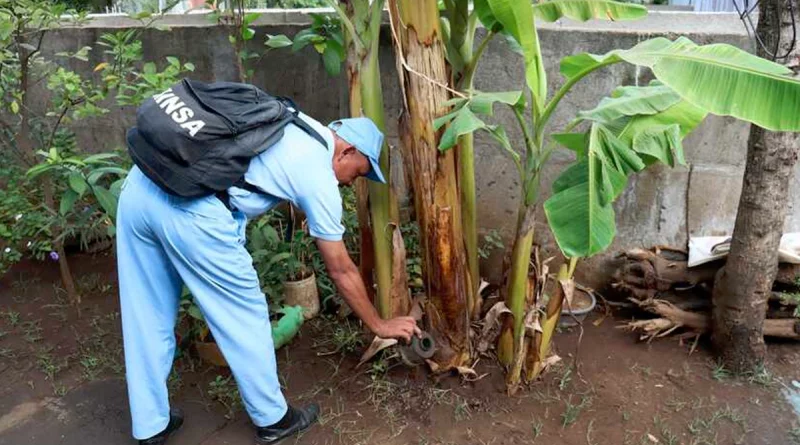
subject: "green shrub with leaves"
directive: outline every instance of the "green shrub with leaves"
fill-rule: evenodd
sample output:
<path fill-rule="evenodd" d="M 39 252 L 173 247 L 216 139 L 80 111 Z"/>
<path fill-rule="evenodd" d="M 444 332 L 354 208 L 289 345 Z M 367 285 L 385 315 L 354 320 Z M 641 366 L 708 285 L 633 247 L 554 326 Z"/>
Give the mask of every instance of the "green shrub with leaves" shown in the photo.
<path fill-rule="evenodd" d="M 50 32 L 66 23 L 80 27 L 86 20 L 86 15 L 49 1 L 15 0 L 0 0 L 0 144 L 9 155 L 10 168 L 0 171 L 0 181 L 8 186 L 4 193 L 14 199 L 1 208 L 0 246 L 4 244 L 2 262 L 3 270 L 26 254 L 40 258 L 45 247 L 50 249 L 50 257 L 58 262 L 64 287 L 73 302 L 80 301 L 67 261 L 65 244 L 76 240 L 85 246 L 94 239 L 114 236 L 114 219 L 121 182 L 127 172 L 128 159 L 112 153 L 89 153 L 77 144 L 72 125 L 78 121 L 96 118 L 108 112 L 107 105 L 136 105 L 146 98 L 165 89 L 195 67 L 171 57 L 162 63 L 144 62 L 139 36 L 143 30 L 154 25 L 158 17 L 146 12 L 131 17 L 141 22 L 141 27 L 103 35 L 98 43 L 103 49 L 103 62 L 94 67 L 92 76 L 84 76 L 68 68 L 68 61 L 87 62 L 94 48 L 87 46 L 45 58 L 42 49 Z M 33 89 L 44 84 L 47 101 L 35 97 Z M 109 151 L 118 147 L 104 147 Z"/>
<path fill-rule="evenodd" d="M 322 58 L 326 72 L 334 77 L 340 74 L 342 64 L 345 60 L 346 56 L 344 37 L 340 20 L 337 16 L 311 13 L 312 22 L 310 27 L 300 31 L 295 35 L 293 40 L 284 35 L 268 35 L 265 44 L 268 48 L 278 48 L 291 47 L 292 52 L 297 52 L 310 45 L 311 45 Z"/>

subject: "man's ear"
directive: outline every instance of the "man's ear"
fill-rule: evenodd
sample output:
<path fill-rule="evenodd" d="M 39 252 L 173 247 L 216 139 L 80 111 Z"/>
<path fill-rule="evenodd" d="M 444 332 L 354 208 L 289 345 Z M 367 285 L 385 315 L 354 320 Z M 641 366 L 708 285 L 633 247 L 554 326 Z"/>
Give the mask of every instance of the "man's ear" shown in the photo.
<path fill-rule="evenodd" d="M 348 157 L 353 155 L 357 153 L 357 151 L 356 147 L 352 145 L 348 145 L 341 153 L 343 157 L 347 156 Z"/>

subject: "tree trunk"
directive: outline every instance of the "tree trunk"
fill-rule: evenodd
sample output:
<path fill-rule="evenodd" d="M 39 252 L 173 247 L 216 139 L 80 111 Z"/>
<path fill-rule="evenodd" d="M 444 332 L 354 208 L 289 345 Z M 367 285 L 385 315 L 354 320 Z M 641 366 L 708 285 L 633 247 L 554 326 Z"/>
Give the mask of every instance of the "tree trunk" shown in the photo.
<path fill-rule="evenodd" d="M 357 178 L 354 186 L 357 203 L 357 214 L 359 229 L 360 252 L 359 257 L 359 268 L 370 298 L 375 306 L 374 278 L 375 258 L 369 210 L 369 190 L 366 178 Z M 349 87 L 349 103 L 351 116 L 362 116 L 360 59 L 351 48 L 348 53 L 348 66 L 347 70 Z"/>
<path fill-rule="evenodd" d="M 39 50 L 45 34 L 39 33 L 37 47 L 35 52 L 26 48 L 23 44 L 28 44 L 23 36 L 18 36 L 17 40 L 20 62 L 20 89 L 22 93 L 20 112 L 20 131 L 15 135 L 17 147 L 22 154 L 24 162 L 30 167 L 36 164 L 35 152 L 36 148 L 32 135 L 31 118 L 31 104 L 29 98 L 31 60 Z M 71 303 L 78 305 L 81 300 L 80 295 L 75 286 L 61 237 L 61 230 L 58 223 L 54 223 L 51 227 L 53 248 L 58 255 L 59 272 L 66 292 Z M 57 214 L 58 208 L 54 195 L 52 178 L 45 176 L 41 178 L 44 204 L 49 210 Z M 46 152 L 51 147 L 42 147 Z"/>
<path fill-rule="evenodd" d="M 437 147 L 440 135 L 433 127 L 433 120 L 442 114 L 449 96 L 443 85 L 447 85 L 449 78 L 440 28 L 437 0 L 392 0 L 389 7 L 398 41 L 395 52 L 398 59 L 400 83 L 404 96 L 405 113 L 400 128 L 407 136 L 409 143 L 405 148 L 404 164 L 410 171 L 413 184 L 415 211 L 420 230 L 424 284 L 429 299 L 426 309 L 428 327 L 439 347 L 434 359 L 441 371 L 466 364 L 470 358 L 469 327 L 470 317 L 467 298 L 469 290 L 465 249 L 461 218 L 460 196 L 457 181 L 455 150 L 440 152 Z M 404 68 L 403 59 L 416 73 Z"/>
<path fill-rule="evenodd" d="M 405 255 L 393 250 L 393 242 L 399 238 L 399 213 L 396 195 L 392 187 L 389 146 L 385 143 L 381 154 L 380 167 L 389 184 L 381 184 L 371 181 L 364 181 L 357 185 L 356 190 L 359 203 L 359 220 L 362 238 L 361 244 L 362 250 L 361 274 L 370 277 L 364 281 L 368 284 L 372 283 L 373 264 L 377 293 L 373 300 L 377 310 L 383 319 L 406 314 L 409 304 L 407 280 L 403 276 L 393 277 L 393 262 L 405 263 Z M 352 20 L 363 19 L 363 23 L 357 24 L 355 28 L 364 30 L 365 35 L 358 36 L 364 45 L 356 45 L 355 38 L 345 30 L 347 45 L 347 66 L 350 94 L 350 108 L 352 116 L 365 116 L 371 119 L 381 131 L 385 131 L 384 107 L 378 57 L 379 29 L 380 21 L 370 19 L 370 6 L 368 2 L 350 2 L 343 2 L 347 16 Z M 371 242 L 364 239 L 371 235 Z"/>
<path fill-rule="evenodd" d="M 748 144 L 747 158 L 742 191 L 729 255 L 726 264 L 716 279 L 713 294 L 713 330 L 712 341 L 716 353 L 727 368 L 739 373 L 750 371 L 763 363 L 766 350 L 763 338 L 763 329 L 766 306 L 777 271 L 779 242 L 783 232 L 789 185 L 798 154 L 798 137 L 790 133 L 769 132 L 752 124 Z M 791 43 L 792 33 L 790 0 L 763 0 L 759 5 L 760 11 L 757 32 L 766 47 L 772 50 L 780 40 L 778 53 L 785 53 Z M 788 60 L 793 61 L 799 53 L 796 47 Z M 799 22 L 800 12 L 797 5 L 793 8 Z M 765 51 L 759 47 L 759 56 L 766 57 Z"/>

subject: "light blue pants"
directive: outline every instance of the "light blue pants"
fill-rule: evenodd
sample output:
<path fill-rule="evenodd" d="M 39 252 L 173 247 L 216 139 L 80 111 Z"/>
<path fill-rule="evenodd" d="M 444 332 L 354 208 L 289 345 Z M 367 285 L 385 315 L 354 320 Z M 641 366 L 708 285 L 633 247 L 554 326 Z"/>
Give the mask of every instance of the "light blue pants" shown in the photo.
<path fill-rule="evenodd" d="M 229 211 L 217 198 L 184 199 L 166 194 L 135 166 L 129 174 L 120 197 L 117 220 L 117 253 L 127 385 L 133 426 L 133 436 L 137 439 L 148 438 L 161 432 L 169 422 L 169 407 L 167 381 L 172 365 L 176 343 L 174 332 L 181 290 L 184 283 L 192 293 L 234 375 L 248 413 L 256 426 L 267 426 L 280 420 L 288 409 L 280 388 L 266 300 L 260 289 L 257 274 L 244 244 L 246 220 L 243 214 Z"/>

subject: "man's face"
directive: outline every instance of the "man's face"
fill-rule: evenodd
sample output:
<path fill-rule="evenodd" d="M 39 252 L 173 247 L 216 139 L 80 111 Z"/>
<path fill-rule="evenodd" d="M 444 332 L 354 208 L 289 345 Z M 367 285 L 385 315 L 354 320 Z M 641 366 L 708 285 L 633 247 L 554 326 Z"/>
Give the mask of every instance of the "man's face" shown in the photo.
<path fill-rule="evenodd" d="M 370 164 L 368 158 L 362 154 L 353 146 L 340 137 L 335 136 L 335 151 L 333 159 L 333 168 L 337 179 L 340 185 L 347 186 L 351 185 L 356 178 L 366 175 L 370 169 Z"/>

